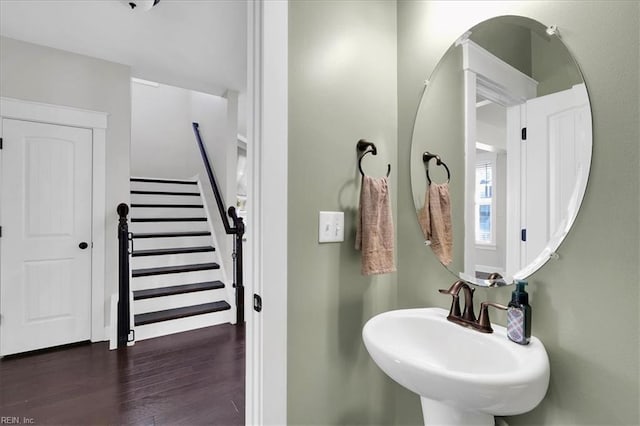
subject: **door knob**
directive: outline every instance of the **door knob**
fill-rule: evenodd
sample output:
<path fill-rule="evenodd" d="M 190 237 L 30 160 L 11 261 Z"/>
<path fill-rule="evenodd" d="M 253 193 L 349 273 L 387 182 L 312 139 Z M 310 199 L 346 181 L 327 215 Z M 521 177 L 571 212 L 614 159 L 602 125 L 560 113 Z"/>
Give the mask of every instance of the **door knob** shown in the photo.
<path fill-rule="evenodd" d="M 79 248 L 84 250 L 85 249 L 88 247 L 88 243 L 86 242 L 82 242 L 79 244 Z"/>

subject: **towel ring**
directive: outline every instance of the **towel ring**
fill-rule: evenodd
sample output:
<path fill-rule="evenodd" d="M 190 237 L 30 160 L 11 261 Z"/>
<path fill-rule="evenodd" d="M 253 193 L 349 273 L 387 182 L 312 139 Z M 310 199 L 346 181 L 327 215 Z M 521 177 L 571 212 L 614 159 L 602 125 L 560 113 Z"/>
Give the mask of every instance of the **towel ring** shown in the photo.
<path fill-rule="evenodd" d="M 366 154 L 370 153 L 373 155 L 377 155 L 377 149 L 374 143 L 362 139 L 358 141 L 356 146 L 359 153 L 358 166 L 360 173 L 363 177 L 365 176 L 361 164 L 363 158 Z M 389 177 L 391 169 L 391 165 L 388 163 L 386 177 Z"/>
<path fill-rule="evenodd" d="M 423 152 L 423 161 L 426 167 L 426 176 L 429 184 L 433 183 L 430 178 L 429 171 L 429 164 L 430 160 L 435 158 L 437 166 L 442 166 L 446 169 L 447 175 L 447 183 L 449 183 L 451 175 L 450 176 L 450 171 L 446 164 L 442 161 L 439 155 L 428 153 L 430 152 Z"/>

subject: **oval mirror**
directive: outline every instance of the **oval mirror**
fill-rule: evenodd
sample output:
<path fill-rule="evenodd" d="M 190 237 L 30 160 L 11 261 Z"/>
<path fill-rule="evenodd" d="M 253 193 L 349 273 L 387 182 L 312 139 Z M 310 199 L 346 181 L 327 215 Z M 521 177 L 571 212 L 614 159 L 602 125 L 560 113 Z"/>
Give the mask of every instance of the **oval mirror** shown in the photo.
<path fill-rule="evenodd" d="M 528 277 L 552 257 L 573 224 L 585 192 L 590 167 L 592 146 L 591 110 L 584 80 L 577 64 L 560 38 L 557 29 L 521 16 L 501 16 L 480 23 L 461 36 L 441 59 L 427 83 L 417 112 L 413 131 L 411 155 L 411 179 L 414 202 L 426 243 L 441 262 L 459 278 L 478 285 L 499 286 Z"/>

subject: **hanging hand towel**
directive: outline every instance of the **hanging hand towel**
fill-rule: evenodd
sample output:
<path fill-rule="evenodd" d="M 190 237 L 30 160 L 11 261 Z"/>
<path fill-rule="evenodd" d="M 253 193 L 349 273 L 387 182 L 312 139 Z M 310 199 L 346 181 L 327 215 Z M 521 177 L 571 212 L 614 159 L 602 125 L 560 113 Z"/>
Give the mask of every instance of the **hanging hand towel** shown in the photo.
<path fill-rule="evenodd" d="M 428 187 L 425 196 L 425 202 L 423 207 L 418 214 L 418 219 L 425 237 L 430 243 L 432 249 L 442 264 L 449 265 L 452 260 L 452 234 L 451 207 L 448 183 L 437 184 L 431 183 Z"/>
<path fill-rule="evenodd" d="M 363 176 L 360 197 L 360 202 L 357 225 L 355 248 L 362 251 L 362 275 L 382 274 L 396 271 L 394 260 L 394 228 L 392 216 L 388 181 L 387 177 L 375 178 Z"/>

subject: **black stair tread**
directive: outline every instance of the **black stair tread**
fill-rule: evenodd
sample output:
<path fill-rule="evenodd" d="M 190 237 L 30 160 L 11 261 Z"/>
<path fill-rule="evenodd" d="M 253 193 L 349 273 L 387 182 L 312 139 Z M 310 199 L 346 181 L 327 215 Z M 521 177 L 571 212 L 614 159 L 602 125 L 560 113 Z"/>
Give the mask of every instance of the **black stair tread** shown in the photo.
<path fill-rule="evenodd" d="M 187 192 L 165 191 L 142 190 L 131 190 L 131 194 L 154 195 L 168 195 L 191 196 L 200 196 L 200 192 Z"/>
<path fill-rule="evenodd" d="M 131 178 L 130 181 L 133 182 L 138 182 L 161 183 L 174 184 L 189 185 L 197 185 L 197 181 L 179 180 L 162 179 L 152 178 Z"/>
<path fill-rule="evenodd" d="M 134 203 L 130 205 L 133 208 L 190 208 L 204 208 L 204 205 L 200 204 L 150 204 L 138 203 Z"/>
<path fill-rule="evenodd" d="M 185 232 L 167 232 L 145 233 L 133 233 L 131 237 L 135 239 L 138 238 L 161 238 L 184 237 L 207 236 L 211 235 L 211 231 L 189 231 Z"/>
<path fill-rule="evenodd" d="M 140 222 L 138 223 L 145 222 L 203 222 L 207 221 L 207 217 L 174 217 L 162 218 L 131 218 L 131 222 Z"/>
<path fill-rule="evenodd" d="M 210 270 L 219 269 L 220 265 L 216 263 L 212 262 L 210 263 L 193 264 L 174 266 L 159 267 L 140 269 L 132 270 L 132 277 L 137 277 L 154 275 L 158 275 L 178 273 L 199 271 L 206 270 Z"/>
<path fill-rule="evenodd" d="M 202 282 L 189 284 L 158 288 L 134 291 L 133 296 L 134 300 L 138 300 L 182 294 L 203 291 L 220 289 L 225 287 L 224 283 L 220 281 L 211 281 L 207 282 Z"/>
<path fill-rule="evenodd" d="M 139 326 L 164 321 L 171 320 L 221 311 L 230 309 L 230 305 L 224 301 L 218 301 L 210 303 L 178 308 L 135 315 L 134 318 L 135 326 Z"/>
<path fill-rule="evenodd" d="M 136 250 L 132 252 L 132 257 L 146 256 L 167 255 L 192 253 L 211 252 L 216 250 L 213 246 L 197 246 L 195 247 L 190 247 L 170 248 L 158 249 Z"/>

